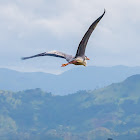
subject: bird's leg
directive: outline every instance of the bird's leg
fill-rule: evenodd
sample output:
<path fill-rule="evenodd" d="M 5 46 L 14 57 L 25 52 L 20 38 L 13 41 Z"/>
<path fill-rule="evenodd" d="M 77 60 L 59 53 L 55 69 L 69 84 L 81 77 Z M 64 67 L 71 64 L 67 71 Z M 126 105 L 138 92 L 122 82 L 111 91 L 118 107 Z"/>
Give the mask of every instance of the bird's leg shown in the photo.
<path fill-rule="evenodd" d="M 62 64 L 61 68 L 62 67 L 64 67 L 68 65 L 69 64 L 71 63 L 65 63 L 67 64 Z"/>
<path fill-rule="evenodd" d="M 74 61 L 74 60 L 68 63 L 64 64 L 63 63 L 61 67 L 64 67 L 70 64 L 73 64 L 77 62 L 78 61 Z"/>
<path fill-rule="evenodd" d="M 77 62 L 78 61 L 72 60 L 74 61 L 69 62 L 69 64 L 73 64 Z"/>

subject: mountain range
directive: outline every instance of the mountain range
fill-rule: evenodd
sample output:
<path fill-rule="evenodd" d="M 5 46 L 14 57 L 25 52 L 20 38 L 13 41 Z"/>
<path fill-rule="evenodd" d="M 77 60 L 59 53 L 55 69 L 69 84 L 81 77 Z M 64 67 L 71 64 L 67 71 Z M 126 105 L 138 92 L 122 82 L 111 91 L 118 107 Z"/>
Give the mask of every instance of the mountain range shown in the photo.
<path fill-rule="evenodd" d="M 109 139 L 118 140 L 140 140 L 140 79 L 140 75 L 135 75 L 128 78 L 122 82 L 109 85 L 109 86 L 91 91 L 79 91 L 76 93 L 63 96 L 54 95 L 50 93 L 42 91 L 41 89 L 34 89 L 17 92 L 3 91 L 2 89 L 0 92 L 0 140 L 32 140 L 30 139 L 38 140 L 105 140 Z"/>
<path fill-rule="evenodd" d="M 90 67 L 82 68 L 77 68 L 69 70 L 59 75 L 55 75 L 41 72 L 20 72 L 8 69 L 2 68 L 0 68 L 0 89 L 4 90 L 19 91 L 29 89 L 40 88 L 45 91 L 50 92 L 54 94 L 61 95 L 65 95 L 67 94 L 76 92 L 80 90 L 92 90 L 100 88 L 108 85 L 112 83 L 120 82 L 127 78 L 128 77 L 135 74 L 140 74 L 140 67 L 130 67 L 124 66 L 104 67 L 98 67 L 92 66 Z"/>

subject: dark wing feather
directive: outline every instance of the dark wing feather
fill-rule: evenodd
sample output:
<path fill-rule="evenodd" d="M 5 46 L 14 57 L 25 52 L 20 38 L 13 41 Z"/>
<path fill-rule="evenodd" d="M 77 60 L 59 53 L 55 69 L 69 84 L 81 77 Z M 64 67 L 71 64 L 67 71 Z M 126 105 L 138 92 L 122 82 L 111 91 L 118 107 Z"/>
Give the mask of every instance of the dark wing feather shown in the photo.
<path fill-rule="evenodd" d="M 105 13 L 105 9 L 104 12 L 97 20 L 93 22 L 91 26 L 90 26 L 88 30 L 85 34 L 80 43 L 78 47 L 77 52 L 75 57 L 79 56 L 84 57 L 85 53 L 85 51 L 88 41 L 90 37 L 90 36 L 97 25 L 100 20 L 101 20 Z"/>
<path fill-rule="evenodd" d="M 42 53 L 35 55 L 27 57 L 23 57 L 20 59 L 24 60 L 32 58 L 41 56 L 45 56 L 46 54 L 46 52 Z"/>
<path fill-rule="evenodd" d="M 22 60 L 24 60 L 36 57 L 45 56 L 50 56 L 62 58 L 66 59 L 68 62 L 70 58 L 71 60 L 72 56 L 58 51 L 52 51 L 50 52 L 46 52 L 35 55 L 28 57 L 23 57 Z"/>

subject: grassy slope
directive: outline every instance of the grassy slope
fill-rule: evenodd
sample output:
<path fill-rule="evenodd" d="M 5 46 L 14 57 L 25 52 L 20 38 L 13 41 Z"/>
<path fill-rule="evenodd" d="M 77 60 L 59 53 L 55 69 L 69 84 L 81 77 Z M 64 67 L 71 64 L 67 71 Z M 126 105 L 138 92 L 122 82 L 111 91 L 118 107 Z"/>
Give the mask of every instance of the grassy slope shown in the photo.
<path fill-rule="evenodd" d="M 130 77 L 123 82 L 117 84 L 113 84 L 109 86 L 98 90 L 90 91 L 80 91 L 74 94 L 69 95 L 65 96 L 53 96 L 52 94 L 41 91 L 40 89 L 28 90 L 20 92 L 14 92 L 0 91 L 0 107 L 1 105 L 0 114 L 0 138 L 5 139 L 16 139 L 20 138 L 25 139 L 35 139 L 39 140 L 44 138 L 50 140 L 70 140 L 68 139 L 77 140 L 83 140 L 87 139 L 92 140 L 105 140 L 109 137 L 113 137 L 115 139 L 122 140 L 126 139 L 135 140 L 140 134 L 140 75 L 136 75 L 131 77 Z"/>

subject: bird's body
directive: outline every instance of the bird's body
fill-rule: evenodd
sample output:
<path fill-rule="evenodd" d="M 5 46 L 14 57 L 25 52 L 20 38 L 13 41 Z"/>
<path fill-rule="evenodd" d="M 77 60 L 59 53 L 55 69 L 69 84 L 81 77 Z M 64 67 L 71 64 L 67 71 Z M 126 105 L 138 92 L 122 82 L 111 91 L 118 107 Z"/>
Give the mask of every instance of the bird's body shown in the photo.
<path fill-rule="evenodd" d="M 90 59 L 86 56 L 85 55 L 85 50 L 89 39 L 93 31 L 97 25 L 100 20 L 101 20 L 105 13 L 105 9 L 104 12 L 98 19 L 94 21 L 85 34 L 81 41 L 79 45 L 75 56 L 70 55 L 57 51 L 46 52 L 35 55 L 28 57 L 24 57 L 22 58 L 23 60 L 35 57 L 44 56 L 52 56 L 67 59 L 65 60 L 69 63 L 63 64 L 62 63 L 62 67 L 69 65 L 67 64 L 81 65 L 86 66 L 87 62 L 88 61 L 85 61 Z"/>
<path fill-rule="evenodd" d="M 86 66 L 87 62 L 86 60 L 81 57 L 77 57 L 72 61 L 74 61 L 73 64 L 76 65 L 82 65 Z"/>
<path fill-rule="evenodd" d="M 76 62 L 73 64 L 78 65 L 85 65 L 86 63 L 86 59 L 85 61 L 82 57 L 79 57 L 75 58 L 75 60 Z"/>

